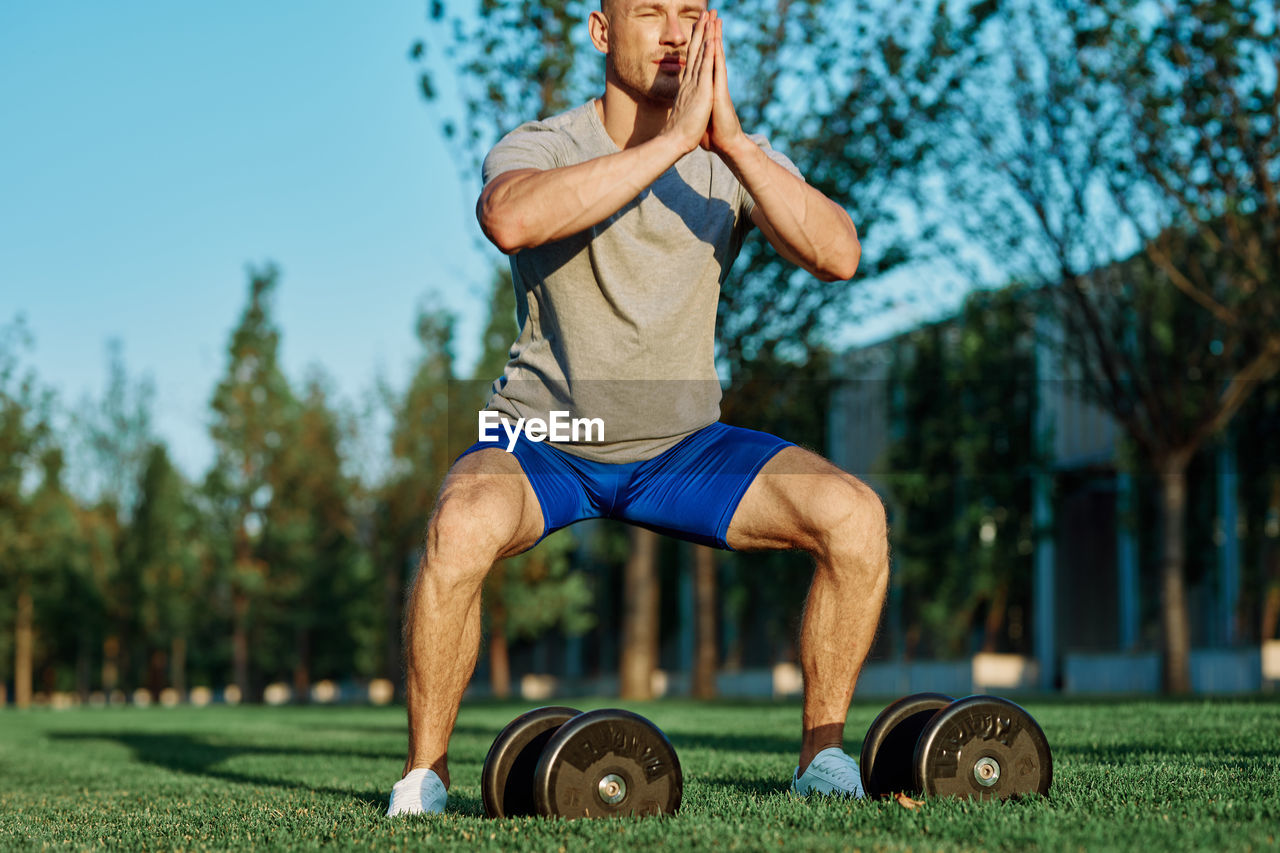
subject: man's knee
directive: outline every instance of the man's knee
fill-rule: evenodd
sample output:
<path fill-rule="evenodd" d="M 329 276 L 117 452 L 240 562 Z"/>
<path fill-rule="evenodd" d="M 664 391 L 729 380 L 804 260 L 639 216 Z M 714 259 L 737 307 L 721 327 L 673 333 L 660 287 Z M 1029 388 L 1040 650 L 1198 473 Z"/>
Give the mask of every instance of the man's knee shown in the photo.
<path fill-rule="evenodd" d="M 424 563 L 444 569 L 464 570 L 469 566 L 482 571 L 498 558 L 514 536 L 520 521 L 520 504 L 486 483 L 445 489 L 428 524 Z"/>
<path fill-rule="evenodd" d="M 839 476 L 833 476 L 812 499 L 811 528 L 816 547 L 825 561 L 839 567 L 847 566 L 880 574 L 887 574 L 887 522 L 884 504 L 874 490 L 858 479 L 842 472 Z"/>
<path fill-rule="evenodd" d="M 461 472 L 447 480 L 428 524 L 423 566 L 433 574 L 465 582 L 481 579 L 495 561 L 531 547 L 541 531 L 541 518 L 532 518 L 528 510 L 528 486 L 522 475 L 497 474 L 491 475 Z"/>

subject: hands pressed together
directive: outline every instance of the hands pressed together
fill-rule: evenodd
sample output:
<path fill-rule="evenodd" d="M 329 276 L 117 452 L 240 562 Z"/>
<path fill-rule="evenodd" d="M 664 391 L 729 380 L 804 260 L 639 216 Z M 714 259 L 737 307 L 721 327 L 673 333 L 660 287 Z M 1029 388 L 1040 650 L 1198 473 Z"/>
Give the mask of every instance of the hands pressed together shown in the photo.
<path fill-rule="evenodd" d="M 679 140 L 686 152 L 698 147 L 726 156 L 746 139 L 729 94 L 723 40 L 722 21 L 714 9 L 702 14 L 692 32 L 681 77 L 681 85 L 664 130 Z"/>

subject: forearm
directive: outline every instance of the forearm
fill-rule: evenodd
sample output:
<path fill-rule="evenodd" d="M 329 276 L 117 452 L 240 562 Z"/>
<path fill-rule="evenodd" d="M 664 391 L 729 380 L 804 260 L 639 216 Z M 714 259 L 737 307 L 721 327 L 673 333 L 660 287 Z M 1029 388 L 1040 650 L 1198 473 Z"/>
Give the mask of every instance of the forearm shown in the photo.
<path fill-rule="evenodd" d="M 846 211 L 818 190 L 792 174 L 773 160 L 750 139 L 743 137 L 743 143 L 722 156 L 754 200 L 756 209 L 753 219 L 777 250 L 785 257 L 819 278 L 826 280 L 846 280 L 854 277 L 860 258 L 860 245 L 855 227 Z"/>
<path fill-rule="evenodd" d="M 499 176 L 486 185 L 477 204 L 477 215 L 484 233 L 499 249 L 508 254 L 564 238 L 597 224 L 609 217 L 638 195 L 677 161 L 684 153 L 679 143 L 664 134 L 632 148 L 567 167 L 545 170 L 528 170 Z"/>

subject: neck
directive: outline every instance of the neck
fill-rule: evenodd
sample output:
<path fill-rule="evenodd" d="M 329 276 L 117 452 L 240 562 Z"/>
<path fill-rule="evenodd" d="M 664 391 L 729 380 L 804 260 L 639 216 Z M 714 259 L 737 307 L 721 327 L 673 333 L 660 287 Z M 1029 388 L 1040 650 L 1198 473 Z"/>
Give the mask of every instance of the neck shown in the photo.
<path fill-rule="evenodd" d="M 647 99 L 637 99 L 634 95 L 618 86 L 611 80 L 607 80 L 604 95 L 595 101 L 595 106 L 607 133 L 621 150 L 636 146 L 655 138 L 665 127 L 671 108 L 671 104 Z"/>

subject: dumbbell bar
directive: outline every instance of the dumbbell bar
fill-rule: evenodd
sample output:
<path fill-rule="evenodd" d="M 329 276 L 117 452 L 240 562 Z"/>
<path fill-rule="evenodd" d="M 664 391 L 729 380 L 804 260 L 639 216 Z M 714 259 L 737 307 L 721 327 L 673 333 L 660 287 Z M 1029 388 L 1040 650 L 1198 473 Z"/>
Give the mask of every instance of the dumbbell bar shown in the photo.
<path fill-rule="evenodd" d="M 898 792 L 979 799 L 1006 799 L 1033 793 L 1047 795 L 1052 781 L 1052 759 L 1048 741 L 1033 717 L 1015 703 L 995 696 L 977 695 L 956 700 L 939 693 L 919 693 L 895 701 L 877 716 L 864 739 L 860 767 L 864 789 L 868 796 L 886 796 Z"/>
<path fill-rule="evenodd" d="M 551 706 L 524 713 L 501 731 L 488 752 L 482 774 L 482 793 L 486 815 L 492 818 L 531 815 L 589 818 L 667 814 L 677 811 L 682 799 L 682 772 L 674 749 L 660 729 L 641 716 L 624 710 L 606 709 L 582 713 L 569 707 Z"/>

